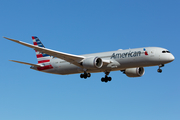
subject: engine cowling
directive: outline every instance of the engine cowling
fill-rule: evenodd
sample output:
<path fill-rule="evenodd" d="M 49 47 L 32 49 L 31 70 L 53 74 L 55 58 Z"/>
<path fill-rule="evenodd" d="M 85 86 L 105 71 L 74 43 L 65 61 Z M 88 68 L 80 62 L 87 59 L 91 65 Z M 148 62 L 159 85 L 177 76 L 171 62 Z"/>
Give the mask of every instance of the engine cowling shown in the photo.
<path fill-rule="evenodd" d="M 144 75 L 145 71 L 143 67 L 140 67 L 136 68 L 129 68 L 124 71 L 125 74 L 129 77 L 142 77 L 140 76 Z"/>
<path fill-rule="evenodd" d="M 89 68 L 91 69 L 100 68 L 103 66 L 103 62 L 101 58 L 97 57 L 90 57 L 85 59 L 84 59 L 82 63 L 83 67 L 90 69 Z"/>

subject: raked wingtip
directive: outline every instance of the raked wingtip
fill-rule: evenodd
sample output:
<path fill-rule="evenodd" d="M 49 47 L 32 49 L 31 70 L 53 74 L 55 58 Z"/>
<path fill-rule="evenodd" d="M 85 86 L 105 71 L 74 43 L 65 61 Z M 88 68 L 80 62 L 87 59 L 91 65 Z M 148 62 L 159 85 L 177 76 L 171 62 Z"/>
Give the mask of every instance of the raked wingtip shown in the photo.
<path fill-rule="evenodd" d="M 11 38 L 4 37 L 4 36 L 2 37 L 9 40 Z"/>

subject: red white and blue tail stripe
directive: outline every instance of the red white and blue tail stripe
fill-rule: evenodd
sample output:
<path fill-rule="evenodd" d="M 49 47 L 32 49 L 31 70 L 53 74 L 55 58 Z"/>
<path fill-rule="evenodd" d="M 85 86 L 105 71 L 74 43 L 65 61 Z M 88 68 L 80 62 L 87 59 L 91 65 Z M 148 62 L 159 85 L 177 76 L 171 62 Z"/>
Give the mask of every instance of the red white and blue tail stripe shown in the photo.
<path fill-rule="evenodd" d="M 38 61 L 38 64 L 47 63 L 51 61 L 49 60 L 53 58 L 49 55 L 44 53 L 42 53 L 38 51 L 34 51 L 36 52 L 36 56 Z M 41 41 L 40 41 L 38 37 L 34 36 L 32 36 L 33 44 L 36 46 L 40 47 L 44 47 L 44 46 Z"/>

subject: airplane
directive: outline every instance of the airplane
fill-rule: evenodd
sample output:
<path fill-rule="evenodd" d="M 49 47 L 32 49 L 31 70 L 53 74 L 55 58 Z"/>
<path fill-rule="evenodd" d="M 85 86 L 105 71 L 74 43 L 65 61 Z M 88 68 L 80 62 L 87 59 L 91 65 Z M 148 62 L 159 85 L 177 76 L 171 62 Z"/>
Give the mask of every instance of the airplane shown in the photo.
<path fill-rule="evenodd" d="M 35 70 L 48 73 L 64 75 L 75 74 L 80 74 L 80 78 L 84 78 L 85 79 L 91 77 L 91 73 L 105 72 L 105 77 L 102 77 L 100 81 L 108 83 L 107 82 L 112 80 L 112 78 L 108 76 L 111 71 L 120 71 L 127 75 L 129 77 L 139 77 L 143 76 L 145 72 L 144 67 L 155 66 L 159 66 L 157 72 L 161 73 L 162 71 L 161 67 L 164 67 L 165 64 L 172 62 L 175 58 L 167 49 L 159 47 L 147 47 L 131 49 L 126 49 L 124 50 L 120 49 L 116 51 L 103 52 L 99 53 L 80 55 L 75 55 L 67 53 L 57 51 L 46 48 L 44 46 L 37 36 L 32 36 L 33 44 L 34 45 L 27 43 L 21 41 L 12 39 L 5 37 L 3 38 L 20 44 L 31 48 L 35 50 L 38 62 L 39 63 L 35 64 L 24 62 L 19 61 L 11 60 L 10 61 L 19 63 L 32 66 L 30 68 L 34 70 Z"/>

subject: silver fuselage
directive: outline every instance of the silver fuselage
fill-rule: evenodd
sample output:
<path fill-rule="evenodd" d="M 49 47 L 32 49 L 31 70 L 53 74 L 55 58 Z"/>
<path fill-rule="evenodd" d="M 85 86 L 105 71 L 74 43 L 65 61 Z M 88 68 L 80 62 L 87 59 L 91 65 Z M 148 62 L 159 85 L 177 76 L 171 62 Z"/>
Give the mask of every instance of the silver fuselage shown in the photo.
<path fill-rule="evenodd" d="M 80 56 L 89 57 L 100 57 L 101 59 L 111 61 L 111 63 L 105 65 L 104 64 L 102 68 L 86 69 L 86 71 L 89 73 L 104 72 L 116 71 L 120 70 L 124 70 L 128 68 L 142 67 L 155 66 L 162 64 L 165 64 L 173 61 L 174 60 L 174 56 L 166 49 L 158 47 L 144 47 L 142 48 L 130 49 L 113 51 L 107 52 L 98 53 L 82 55 Z M 53 58 L 50 60 L 50 64 L 54 67 L 52 69 L 42 70 L 42 72 L 46 72 L 48 73 L 64 75 L 71 74 L 83 73 L 85 71 L 85 68 L 81 67 L 79 67 L 64 60 L 57 58 Z M 37 68 L 35 67 L 30 67 L 33 69 L 37 70 Z"/>

